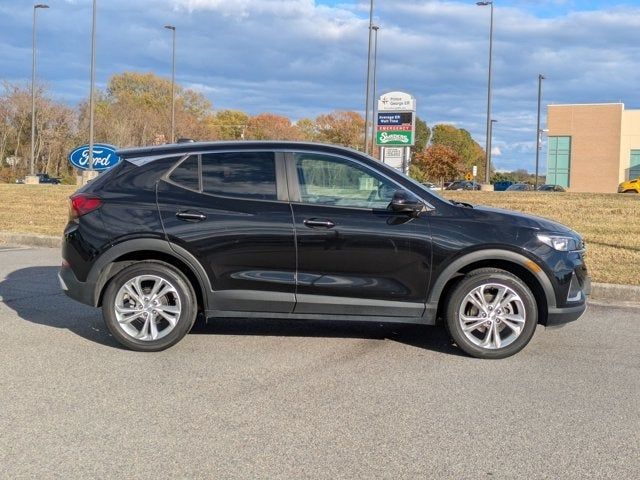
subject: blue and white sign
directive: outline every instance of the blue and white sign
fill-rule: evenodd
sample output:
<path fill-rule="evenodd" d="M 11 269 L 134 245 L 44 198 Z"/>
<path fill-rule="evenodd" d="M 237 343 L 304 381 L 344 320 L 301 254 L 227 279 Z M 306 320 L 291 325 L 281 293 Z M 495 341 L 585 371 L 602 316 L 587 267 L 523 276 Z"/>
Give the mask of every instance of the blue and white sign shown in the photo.
<path fill-rule="evenodd" d="M 117 156 L 115 147 L 107 144 L 94 144 L 93 149 L 93 169 L 97 171 L 102 171 L 113 167 L 119 163 L 121 159 Z M 84 145 L 77 148 L 70 153 L 69 160 L 73 166 L 82 170 L 89 170 L 89 145 Z"/>

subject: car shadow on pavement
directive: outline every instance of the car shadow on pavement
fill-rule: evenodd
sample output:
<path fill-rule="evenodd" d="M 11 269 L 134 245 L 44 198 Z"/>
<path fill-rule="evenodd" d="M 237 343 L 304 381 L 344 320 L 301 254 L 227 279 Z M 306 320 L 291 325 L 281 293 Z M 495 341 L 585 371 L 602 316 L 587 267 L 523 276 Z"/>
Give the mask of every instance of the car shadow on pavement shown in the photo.
<path fill-rule="evenodd" d="M 79 303 L 67 297 L 62 291 L 58 282 L 57 275 L 59 267 L 47 266 L 22 268 L 9 273 L 7 277 L 0 282 L 0 301 L 7 307 L 15 312 L 22 319 L 38 324 L 56 328 L 66 329 L 88 340 L 107 346 L 120 348 L 118 343 L 110 335 L 103 323 L 100 310 Z"/>
<path fill-rule="evenodd" d="M 426 326 L 388 323 L 276 319 L 258 319 L 229 318 L 225 319 L 212 319 L 207 323 L 199 318 L 190 334 L 203 335 L 238 335 L 255 336 L 329 338 L 356 338 L 394 341 L 419 348 L 461 356 L 461 352 L 452 345 L 444 328 Z M 57 279 L 58 267 L 42 266 L 24 268 L 11 272 L 4 280 L 0 281 L 0 301 L 23 319 L 37 324 L 66 329 L 86 339 L 108 347 L 122 348 L 110 335 L 103 322 L 100 310 L 79 303 L 67 297 L 61 290 Z"/>
<path fill-rule="evenodd" d="M 461 351 L 453 346 L 445 329 L 439 326 L 431 326 L 391 323 L 336 321 L 244 318 L 215 318 L 206 323 L 203 320 L 196 322 L 190 334 L 205 335 L 226 335 L 323 338 L 350 338 L 393 341 L 423 349 L 460 356 L 464 355 Z"/>

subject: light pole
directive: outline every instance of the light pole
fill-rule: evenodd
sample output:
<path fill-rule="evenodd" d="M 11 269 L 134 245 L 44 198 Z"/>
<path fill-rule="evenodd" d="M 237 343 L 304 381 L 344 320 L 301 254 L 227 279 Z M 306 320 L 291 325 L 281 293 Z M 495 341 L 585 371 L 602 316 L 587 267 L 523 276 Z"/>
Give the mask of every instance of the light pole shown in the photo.
<path fill-rule="evenodd" d="M 94 164 L 93 154 L 94 144 L 94 100 L 95 78 L 95 64 L 96 22 L 96 0 L 93 0 L 92 11 L 91 49 L 90 80 L 89 114 L 89 148 L 88 157 L 89 171 L 90 173 L 87 179 L 88 180 L 93 176 Z"/>
<path fill-rule="evenodd" d="M 176 31 L 176 27 L 172 25 L 165 25 L 164 28 L 172 31 L 172 72 L 171 95 L 171 143 L 175 143 L 175 53 Z"/>
<path fill-rule="evenodd" d="M 491 149 L 491 138 L 490 134 L 491 124 L 492 83 L 492 61 L 493 39 L 493 28 L 494 6 L 493 1 L 480 1 L 476 3 L 479 6 L 490 6 L 490 24 L 489 47 L 488 81 L 487 105 L 486 134 L 486 154 L 485 177 L 485 184 L 490 184 Z"/>
<path fill-rule="evenodd" d="M 495 123 L 498 123 L 498 120 L 494 119 L 491 119 L 490 122 L 489 141 L 492 146 L 493 136 L 493 128 Z"/>
<path fill-rule="evenodd" d="M 539 157 L 541 146 L 541 139 L 542 133 L 540 127 L 542 87 L 542 82 L 545 78 L 542 74 L 538 74 L 538 86 L 537 109 L 537 127 L 536 150 L 535 173 L 535 188 L 537 191 L 538 185 L 539 163 Z"/>
<path fill-rule="evenodd" d="M 371 140 L 371 148 L 369 153 L 373 155 L 375 143 L 374 139 L 375 135 L 376 113 L 377 107 L 376 109 L 377 102 L 376 104 L 377 92 L 376 94 L 377 86 L 376 80 L 377 58 L 377 51 L 378 31 L 380 27 L 376 25 L 373 25 L 372 28 L 374 32 L 374 38 L 373 61 L 373 76 L 372 99 L 372 117 Z"/>
<path fill-rule="evenodd" d="M 364 148 L 365 154 L 368 150 L 369 138 L 369 122 L 370 100 L 370 91 L 371 59 L 371 49 L 373 26 L 373 18 L 374 0 L 370 0 L 369 23 L 368 48 L 367 59 L 366 91 L 365 106 L 365 125 Z"/>
<path fill-rule="evenodd" d="M 36 13 L 37 9 L 46 9 L 50 7 L 45 4 L 35 4 L 33 8 L 32 46 L 32 72 L 31 95 L 32 96 L 31 103 L 31 145 L 30 168 L 30 174 L 32 177 L 35 173 L 34 169 L 35 167 L 35 90 L 36 66 Z"/>

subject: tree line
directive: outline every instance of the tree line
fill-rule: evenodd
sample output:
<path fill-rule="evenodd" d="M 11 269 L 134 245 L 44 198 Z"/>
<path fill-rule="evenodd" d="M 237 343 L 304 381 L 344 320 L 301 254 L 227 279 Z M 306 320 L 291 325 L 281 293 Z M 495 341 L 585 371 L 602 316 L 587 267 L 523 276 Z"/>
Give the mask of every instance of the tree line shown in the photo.
<path fill-rule="evenodd" d="M 364 141 L 364 120 L 359 113 L 351 111 L 336 111 L 292 122 L 288 117 L 272 113 L 250 115 L 238 110 L 214 110 L 210 101 L 199 92 L 176 85 L 175 94 L 175 112 L 176 138 L 191 138 L 197 140 L 292 140 L 326 142 L 362 150 Z M 152 73 L 126 72 L 112 76 L 105 89 L 96 91 L 94 121 L 94 142 L 124 147 L 166 143 L 170 140 L 171 82 Z M 47 173 L 74 183 L 75 171 L 67 160 L 68 154 L 77 146 L 88 143 L 89 106 L 87 101 L 75 107 L 54 100 L 43 86 L 36 87 L 36 116 L 35 171 Z M 432 129 L 419 117 L 416 121 L 416 144 L 412 149 L 411 175 L 422 181 L 436 181 L 456 179 L 477 164 L 479 177 L 483 176 L 484 151 L 467 131 L 450 125 L 435 125 Z M 29 170 L 31 137 L 31 92 L 29 86 L 4 82 L 0 96 L 0 182 L 12 182 L 24 176 Z"/>

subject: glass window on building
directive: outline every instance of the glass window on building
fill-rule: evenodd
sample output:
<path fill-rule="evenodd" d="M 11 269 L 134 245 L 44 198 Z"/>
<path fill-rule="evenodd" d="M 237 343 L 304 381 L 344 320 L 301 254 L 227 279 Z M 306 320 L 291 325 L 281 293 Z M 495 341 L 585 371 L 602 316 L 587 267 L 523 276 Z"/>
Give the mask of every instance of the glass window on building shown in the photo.
<path fill-rule="evenodd" d="M 566 187 L 570 187 L 570 168 L 571 146 L 571 136 L 550 136 L 548 139 L 548 157 L 547 176 L 546 183 L 551 184 L 559 185 Z"/>
<path fill-rule="evenodd" d="M 631 150 L 630 157 L 630 167 L 626 179 L 629 180 L 634 179 L 640 177 L 640 149 L 638 150 Z"/>

